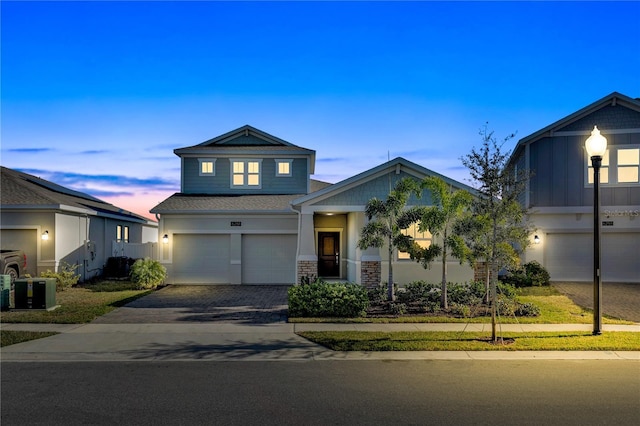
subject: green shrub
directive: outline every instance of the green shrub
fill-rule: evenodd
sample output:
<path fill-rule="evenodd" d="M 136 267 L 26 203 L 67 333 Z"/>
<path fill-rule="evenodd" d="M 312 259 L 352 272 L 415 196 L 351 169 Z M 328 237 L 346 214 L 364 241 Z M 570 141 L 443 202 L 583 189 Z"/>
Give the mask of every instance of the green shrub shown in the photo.
<path fill-rule="evenodd" d="M 523 287 L 540 286 L 544 286 L 549 285 L 550 279 L 550 275 L 546 269 L 537 261 L 532 261 L 516 268 L 510 268 L 507 274 L 501 279 L 505 282 L 519 288 Z"/>
<path fill-rule="evenodd" d="M 345 283 L 329 283 L 319 280 L 312 283 L 290 287 L 288 293 L 289 317 L 357 317 L 364 316 L 369 305 L 367 289 L 359 284 Z"/>
<path fill-rule="evenodd" d="M 536 261 L 532 261 L 524 264 L 524 268 L 527 276 L 531 282 L 530 286 L 546 286 L 550 284 L 550 275 L 546 269 L 542 265 Z"/>
<path fill-rule="evenodd" d="M 530 317 L 539 316 L 541 312 L 540 308 L 536 305 L 532 303 L 528 302 L 529 303 L 519 303 L 515 312 L 515 316 L 523 316 Z"/>
<path fill-rule="evenodd" d="M 428 305 L 432 303 L 439 303 L 441 291 L 439 284 L 432 284 L 425 281 L 413 281 L 405 286 L 403 291 L 399 291 L 397 295 L 398 297 L 398 301 L 406 304 L 417 303 Z"/>
<path fill-rule="evenodd" d="M 65 262 L 61 262 L 58 268 L 58 272 L 54 272 L 50 270 L 48 270 L 40 274 L 44 278 L 56 278 L 56 291 L 63 291 L 68 288 L 74 285 L 79 281 L 80 275 L 75 272 L 80 265 L 72 265 Z"/>
<path fill-rule="evenodd" d="M 484 295 L 484 284 L 472 282 L 473 283 L 448 283 L 447 287 L 448 289 L 448 301 L 450 304 L 465 305 L 476 305 L 481 303 Z"/>
<path fill-rule="evenodd" d="M 148 258 L 136 260 L 132 266 L 130 274 L 131 280 L 140 289 L 151 289 L 155 288 L 165 280 L 166 276 L 166 268 L 159 263 L 161 262 Z"/>
<path fill-rule="evenodd" d="M 466 318 L 471 317 L 471 309 L 469 305 L 455 303 L 451 303 L 449 306 L 449 312 L 455 316 Z"/>

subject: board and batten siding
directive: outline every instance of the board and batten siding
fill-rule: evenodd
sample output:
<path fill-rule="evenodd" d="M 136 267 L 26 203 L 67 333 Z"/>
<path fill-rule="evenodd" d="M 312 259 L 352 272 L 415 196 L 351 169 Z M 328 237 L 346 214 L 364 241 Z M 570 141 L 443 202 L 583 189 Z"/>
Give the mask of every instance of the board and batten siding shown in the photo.
<path fill-rule="evenodd" d="M 584 146 L 586 136 L 557 136 L 540 139 L 530 146 L 530 169 L 533 174 L 530 183 L 530 198 L 532 207 L 548 207 L 589 206 L 593 204 L 593 188 L 585 185 L 585 173 L 587 159 Z M 601 205 L 636 205 L 640 203 L 640 186 L 608 186 L 605 184 L 601 186 Z M 640 145 L 640 134 L 612 134 L 606 135 L 606 131 L 602 132 L 607 136 L 609 146 Z"/>
<path fill-rule="evenodd" d="M 220 195 L 229 194 L 302 194 L 307 192 L 308 174 L 308 158 L 292 158 L 292 175 L 288 177 L 282 177 L 276 176 L 276 159 L 291 159 L 290 157 L 266 157 L 257 158 L 239 155 L 232 157 L 238 159 L 261 160 L 261 189 L 243 189 L 231 188 L 231 158 L 213 156 L 209 157 L 204 155 L 196 157 L 183 157 L 182 176 L 183 181 L 182 192 L 186 194 L 216 194 Z M 215 171 L 214 176 L 201 176 L 199 172 L 199 159 L 215 158 Z"/>

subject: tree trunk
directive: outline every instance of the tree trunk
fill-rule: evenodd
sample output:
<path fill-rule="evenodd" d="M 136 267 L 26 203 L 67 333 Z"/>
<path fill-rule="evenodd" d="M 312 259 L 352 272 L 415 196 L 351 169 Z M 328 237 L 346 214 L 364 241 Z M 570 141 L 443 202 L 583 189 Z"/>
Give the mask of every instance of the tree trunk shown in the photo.
<path fill-rule="evenodd" d="M 496 277 L 497 273 L 491 274 L 494 270 L 494 268 L 496 257 L 496 252 L 497 248 L 496 244 L 497 232 L 497 221 L 494 216 L 493 225 L 493 238 L 491 258 L 491 262 L 487 267 L 489 274 L 491 285 L 491 296 L 492 300 L 491 304 L 492 324 L 492 341 L 495 342 L 497 341 L 496 325 L 497 303 L 497 288 Z"/>
<path fill-rule="evenodd" d="M 388 245 L 389 249 L 388 250 L 388 263 L 389 263 L 388 267 L 389 271 L 388 280 L 388 292 L 387 290 L 388 301 L 395 301 L 394 292 L 393 274 L 392 269 L 392 259 L 393 253 L 392 240 L 393 239 L 389 238 Z"/>
<path fill-rule="evenodd" d="M 447 243 L 446 245 L 447 233 L 445 228 L 443 243 L 442 266 L 441 296 L 441 308 L 447 311 L 448 307 L 447 280 L 447 266 L 446 262 L 447 258 Z"/>

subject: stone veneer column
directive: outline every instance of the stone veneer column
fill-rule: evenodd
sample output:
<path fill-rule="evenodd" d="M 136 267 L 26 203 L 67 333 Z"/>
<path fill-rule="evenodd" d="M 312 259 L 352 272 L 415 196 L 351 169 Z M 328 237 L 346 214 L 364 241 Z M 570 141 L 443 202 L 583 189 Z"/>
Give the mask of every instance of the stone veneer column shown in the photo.
<path fill-rule="evenodd" d="M 376 287 L 380 284 L 381 280 L 381 260 L 379 256 L 362 256 L 361 263 L 361 285 L 369 288 Z"/>

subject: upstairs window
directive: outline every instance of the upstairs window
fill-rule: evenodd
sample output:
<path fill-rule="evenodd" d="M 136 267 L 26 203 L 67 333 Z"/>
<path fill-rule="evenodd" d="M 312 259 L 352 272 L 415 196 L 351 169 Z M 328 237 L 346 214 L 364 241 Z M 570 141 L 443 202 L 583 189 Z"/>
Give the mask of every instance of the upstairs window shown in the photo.
<path fill-rule="evenodd" d="M 292 160 L 290 160 L 276 159 L 276 176 L 281 177 L 288 177 L 292 176 Z"/>
<path fill-rule="evenodd" d="M 617 153 L 618 155 L 617 161 L 618 165 L 618 183 L 639 183 L 640 152 L 640 148 L 634 148 L 628 149 L 618 149 Z"/>
<path fill-rule="evenodd" d="M 215 176 L 215 159 L 198 159 L 199 163 L 199 175 L 202 176 Z"/>
<path fill-rule="evenodd" d="M 640 185 L 640 147 L 636 145 L 634 146 L 626 145 L 624 146 L 612 146 L 608 148 L 602 160 L 602 165 L 600 171 L 600 183 L 609 186 L 635 186 Z M 587 184 L 591 186 L 594 182 L 594 173 L 590 158 L 587 157 Z"/>
<path fill-rule="evenodd" d="M 413 224 L 408 228 L 402 231 L 402 233 L 409 236 L 413 238 L 416 243 L 422 248 L 426 248 L 430 247 L 433 238 L 431 233 L 427 231 L 425 232 L 419 232 L 418 228 L 418 224 Z M 398 260 L 406 260 L 410 259 L 410 255 L 406 252 L 398 251 Z"/>
<path fill-rule="evenodd" d="M 257 160 L 232 160 L 232 172 L 231 183 L 233 188 L 255 188 L 259 189 L 261 186 L 261 161 Z"/>

